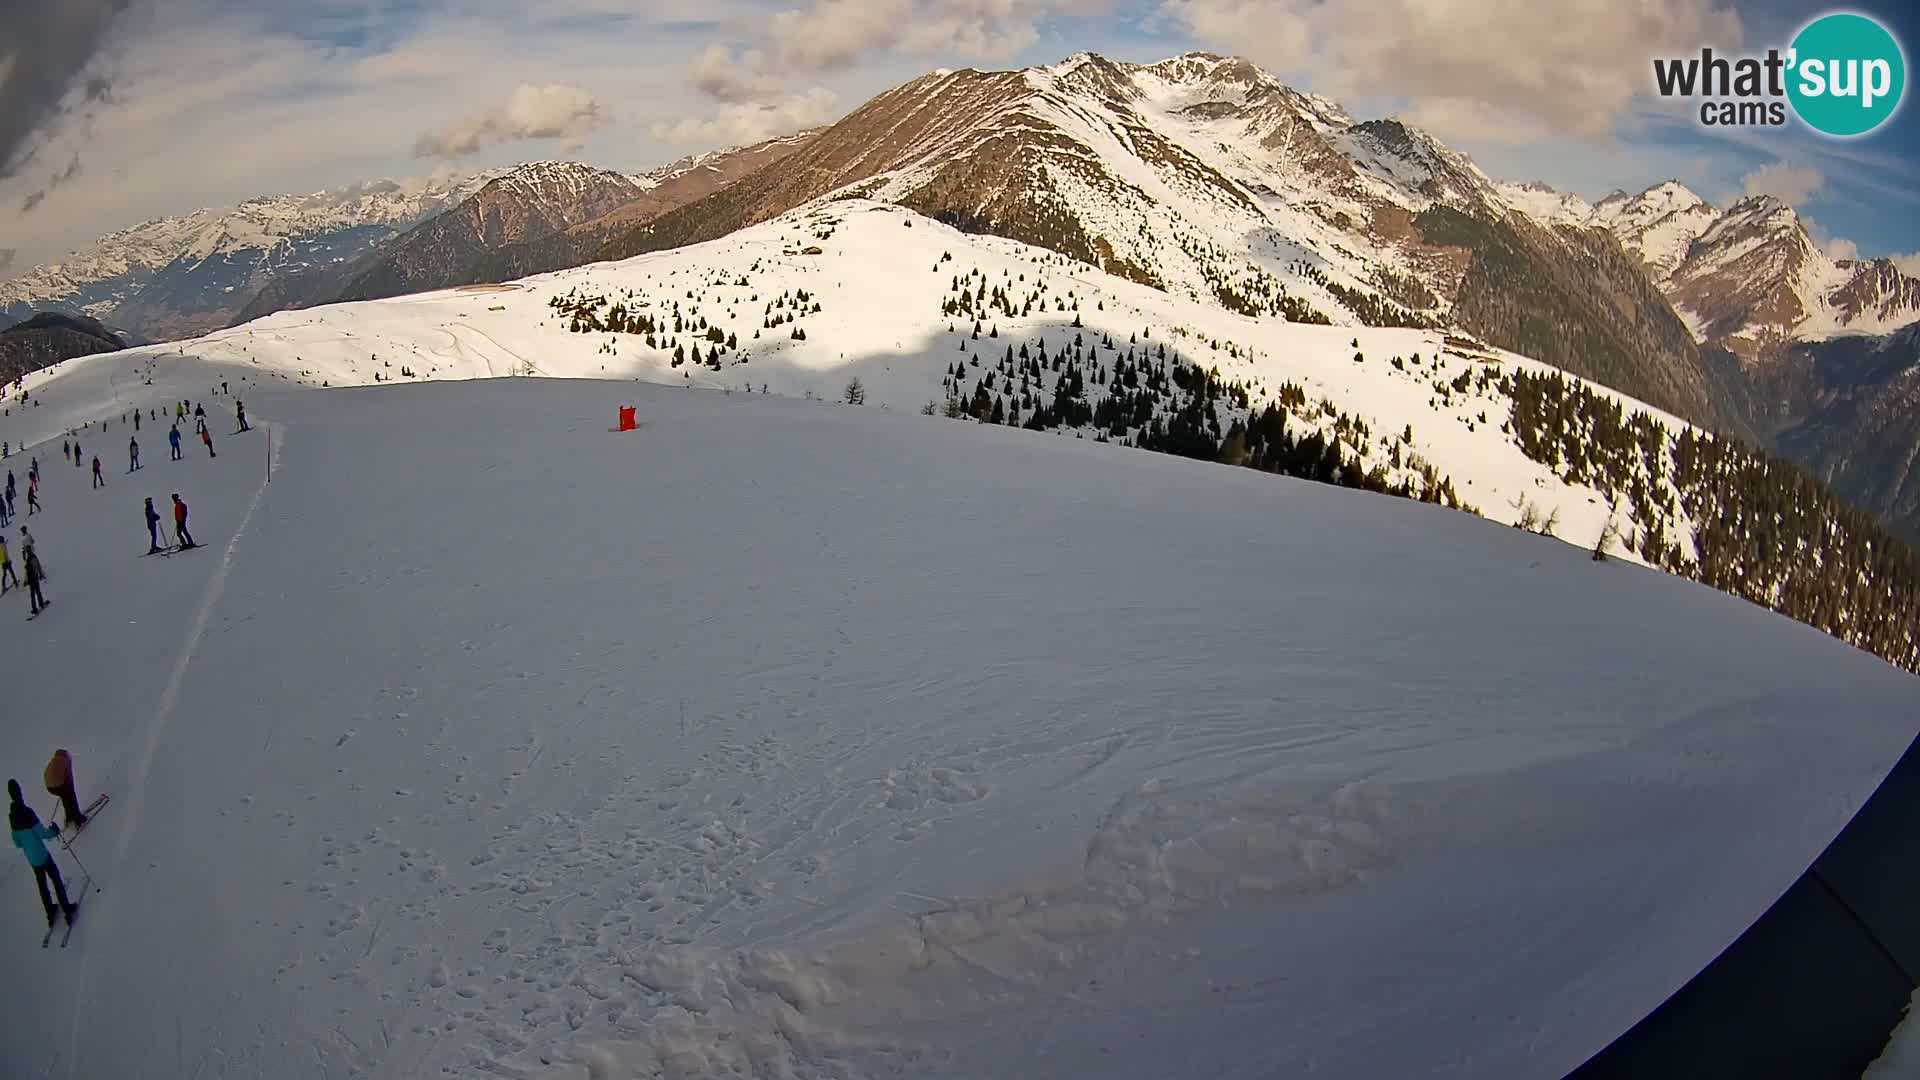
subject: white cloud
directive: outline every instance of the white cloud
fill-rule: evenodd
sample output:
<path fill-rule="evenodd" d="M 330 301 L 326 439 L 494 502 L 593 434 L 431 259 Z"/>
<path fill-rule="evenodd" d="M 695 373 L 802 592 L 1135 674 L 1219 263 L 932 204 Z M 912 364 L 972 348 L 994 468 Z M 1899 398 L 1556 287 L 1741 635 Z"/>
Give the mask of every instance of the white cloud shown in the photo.
<path fill-rule="evenodd" d="M 872 51 L 890 51 L 918 57 L 947 56 L 977 62 L 1004 62 L 1039 41 L 1038 22 L 1055 12 L 1086 14 L 1106 9 L 1109 0 L 815 0 L 810 8 L 780 11 L 768 22 L 769 51 L 783 69 L 823 71 L 847 68 Z"/>
<path fill-rule="evenodd" d="M 1813 168 L 1776 162 L 1763 165 L 1747 173 L 1742 179 L 1743 192 L 1749 197 L 1765 195 L 1774 197 L 1790 206 L 1799 207 L 1826 186 L 1826 179 L 1823 173 Z"/>
<path fill-rule="evenodd" d="M 1505 144 L 1536 144 L 1552 135 L 1543 123 L 1526 117 L 1516 117 L 1503 110 L 1475 100 L 1455 98 L 1430 98 L 1415 103 L 1400 113 L 1402 118 L 1420 127 L 1456 139 L 1466 139 Z"/>
<path fill-rule="evenodd" d="M 1461 130 L 1433 126 L 1441 136 L 1485 136 L 1489 117 L 1502 116 L 1559 134 L 1604 140 L 1635 101 L 1650 90 L 1652 57 L 1685 54 L 1707 43 L 1723 49 L 1738 46 L 1743 32 L 1738 13 L 1711 0 L 1677 0 L 1637 5 L 1625 15 L 1616 0 L 1568 0 L 1564 3 L 1531 4 L 1500 0 L 1460 0 L 1443 4 L 1427 0 L 1164 0 L 1162 10 L 1199 40 L 1285 75 L 1305 75 L 1316 89 L 1336 98 L 1388 97 L 1418 101 L 1473 102 L 1477 108 L 1455 105 L 1435 113 L 1441 124 L 1458 120 Z"/>
<path fill-rule="evenodd" d="M 1837 261 L 1850 261 L 1859 259 L 1858 245 L 1850 239 L 1835 237 L 1828 240 L 1823 246 L 1823 250 L 1828 257 Z"/>
<path fill-rule="evenodd" d="M 1920 252 L 1895 254 L 1889 257 L 1898 270 L 1905 275 L 1916 278 L 1920 278 Z"/>
<path fill-rule="evenodd" d="M 838 97 L 826 88 L 816 87 L 806 92 L 774 102 L 751 102 L 722 105 L 714 115 L 706 118 L 684 118 L 674 123 L 656 123 L 651 130 L 652 137 L 662 142 L 714 146 L 733 146 L 748 145 L 830 122 L 839 116 Z"/>
<path fill-rule="evenodd" d="M 590 90 L 565 84 L 521 85 L 512 92 L 504 106 L 484 115 L 468 118 L 440 131 L 421 136 L 414 145 L 414 157 L 455 157 L 473 154 L 487 143 L 577 137 L 605 124 L 608 118 Z"/>
<path fill-rule="evenodd" d="M 864 53 L 894 41 L 912 12 L 911 0 L 817 0 L 811 9 L 778 12 L 769 23 L 769 36 L 783 65 L 817 70 L 848 67 Z"/>
<path fill-rule="evenodd" d="M 780 97 L 780 80 L 768 74 L 765 54 L 759 49 L 749 49 L 737 54 L 716 41 L 700 52 L 689 62 L 689 78 L 694 88 L 716 100 L 728 103 L 763 102 Z"/>

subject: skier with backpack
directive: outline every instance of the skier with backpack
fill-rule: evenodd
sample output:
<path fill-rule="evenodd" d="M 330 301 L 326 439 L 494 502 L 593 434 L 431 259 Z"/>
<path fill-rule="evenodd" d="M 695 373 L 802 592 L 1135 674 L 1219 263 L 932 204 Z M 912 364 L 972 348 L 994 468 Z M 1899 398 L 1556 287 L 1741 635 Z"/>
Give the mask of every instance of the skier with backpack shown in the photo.
<path fill-rule="evenodd" d="M 10 798 L 9 821 L 13 842 L 23 853 L 33 870 L 35 879 L 46 914 L 50 931 L 57 923 L 57 915 L 64 912 L 70 927 L 78 906 L 69 899 L 61 873 L 44 841 L 60 835 L 53 826 L 41 823 L 34 811 L 24 803 L 22 790 L 16 778 L 8 781 L 8 793 Z M 48 882 L 53 886 L 53 895 L 49 895 Z M 54 895 L 58 897 L 59 907 L 55 908 Z"/>
<path fill-rule="evenodd" d="M 43 775 L 43 781 L 48 792 L 58 798 L 66 818 L 67 825 L 76 832 L 88 823 L 89 817 L 80 809 L 73 774 L 71 757 L 65 748 L 57 750 L 46 766 Z"/>

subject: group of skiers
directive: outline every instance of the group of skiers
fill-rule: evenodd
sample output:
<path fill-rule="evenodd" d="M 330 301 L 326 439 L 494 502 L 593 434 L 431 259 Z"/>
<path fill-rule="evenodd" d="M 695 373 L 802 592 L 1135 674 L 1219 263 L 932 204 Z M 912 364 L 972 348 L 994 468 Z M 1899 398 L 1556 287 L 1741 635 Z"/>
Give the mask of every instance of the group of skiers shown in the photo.
<path fill-rule="evenodd" d="M 46 575 L 29 529 L 22 524 L 20 548 L 22 571 L 16 571 L 4 534 L 0 532 L 0 595 L 14 588 L 23 588 L 30 594 L 30 615 L 37 616 L 49 603 L 42 590 Z M 188 505 L 177 491 L 170 496 L 175 550 L 187 550 L 198 546 L 188 527 Z M 4 489 L 0 491 L 0 529 L 6 526 L 16 514 L 17 481 L 13 470 L 7 469 Z M 143 514 L 149 533 L 149 555 L 166 551 L 161 542 L 160 517 L 152 496 L 144 500 Z M 28 516 L 44 510 L 39 498 L 40 466 L 36 455 L 29 461 L 27 489 Z M 183 460 L 179 425 L 189 414 L 189 401 L 174 402 L 175 422 L 169 434 L 173 461 Z M 85 459 L 78 436 L 62 440 L 63 457 L 78 467 Z M 198 431 L 210 457 L 216 457 L 206 424 L 204 406 L 192 405 Z M 141 469 L 139 441 L 136 436 L 129 438 L 129 474 Z M 92 485 L 96 490 L 107 485 L 102 464 L 97 454 L 92 459 Z M 252 430 L 246 419 L 244 403 L 236 401 L 236 418 L 241 432 Z M 141 410 L 134 410 L 131 417 L 137 431 L 140 423 Z M 158 417 L 158 409 L 148 409 L 148 416 Z"/>
<path fill-rule="evenodd" d="M 10 802 L 8 814 L 13 844 L 22 851 L 33 870 L 36 884 L 46 915 L 50 933 L 62 913 L 71 927 L 78 905 L 68 894 L 65 880 L 45 841 L 61 838 L 64 830 L 50 823 L 43 823 L 36 812 L 26 803 L 22 789 L 17 779 L 9 779 L 7 787 Z M 88 824 L 90 819 L 79 807 L 69 752 L 63 748 L 56 751 L 43 773 L 45 788 L 57 798 L 64 815 L 69 840 Z"/>
<path fill-rule="evenodd" d="M 8 780 L 9 822 L 14 844 L 21 850 L 32 868 L 51 931 L 63 913 L 70 927 L 79 903 L 68 894 L 66 883 L 45 841 L 62 837 L 61 828 L 43 822 L 26 802 L 18 780 Z M 22 586 L 30 594 L 31 614 L 36 616 L 49 605 L 42 588 L 46 577 L 31 530 L 24 524 L 19 527 L 22 576 L 16 573 L 4 532 L 0 532 L 0 594 Z M 71 759 L 66 749 L 58 750 L 44 773 L 45 788 L 59 800 L 70 840 L 90 820 L 80 807 L 73 782 Z M 170 496 L 175 551 L 198 547 L 188 527 L 188 504 L 177 491 Z M 149 532 L 149 554 L 161 553 L 161 514 L 150 495 L 144 501 L 143 516 Z M 4 489 L 0 491 L 0 528 L 15 516 L 16 478 L 11 468 L 7 470 Z M 189 414 L 189 401 L 174 404 L 174 421 L 168 437 L 173 461 L 182 460 L 180 427 Z M 44 510 L 39 501 L 40 466 L 34 455 L 27 471 L 27 500 L 29 517 Z M 201 440 L 210 457 L 216 457 L 203 405 L 190 408 Z M 79 468 L 85 459 L 77 436 L 62 441 L 63 456 Z M 142 468 L 137 434 L 129 439 L 129 475 Z M 94 489 L 107 486 L 101 462 L 96 454 L 91 460 Z M 237 432 L 250 431 L 243 402 L 235 401 Z M 130 415 L 136 432 L 141 427 L 141 409 Z M 148 419 L 158 419 L 158 409 L 147 409 Z M 102 794 L 94 807 L 106 800 Z"/>

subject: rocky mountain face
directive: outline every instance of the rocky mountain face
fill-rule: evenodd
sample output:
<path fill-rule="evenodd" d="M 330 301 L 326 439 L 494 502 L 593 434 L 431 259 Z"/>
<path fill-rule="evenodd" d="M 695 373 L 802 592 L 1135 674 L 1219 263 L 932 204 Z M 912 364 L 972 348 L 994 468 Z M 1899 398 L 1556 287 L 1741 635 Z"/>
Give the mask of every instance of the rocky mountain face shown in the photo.
<path fill-rule="evenodd" d="M 555 233 L 610 213 L 641 196 L 643 187 L 628 176 L 575 163 L 548 161 L 521 165 L 493 180 L 469 198 L 407 232 L 358 264 L 332 300 L 371 299 L 476 283 L 475 266 L 486 253 Z"/>
<path fill-rule="evenodd" d="M 1814 243 L 1793 208 L 1776 198 L 1763 195 L 1745 197 L 1720 210 L 1675 180 L 1668 180 L 1633 196 L 1619 191 L 1585 209 L 1575 196 L 1562 196 L 1545 187 L 1503 189 L 1513 207 L 1543 222 L 1597 226 L 1611 232 L 1640 262 L 1703 346 L 1719 346 L 1748 362 L 1771 361 L 1790 345 L 1850 334 L 1884 334 L 1920 319 L 1920 280 L 1905 275 L 1889 260 L 1833 260 Z"/>
<path fill-rule="evenodd" d="M 67 359 L 122 349 L 129 345 L 96 320 L 89 317 L 56 312 L 43 312 L 0 330 L 0 386 L 10 385 L 25 375 Z"/>
<path fill-rule="evenodd" d="M 687 157 L 637 178 L 641 189 L 634 198 L 601 215 L 542 236 L 534 237 L 483 252 L 471 265 L 469 272 L 474 281 L 501 282 L 590 262 L 610 240 L 673 209 L 700 200 L 758 170 L 786 159 L 814 133 L 802 132 L 753 145 Z"/>
<path fill-rule="evenodd" d="M 270 280 L 352 261 L 421 220 L 465 199 L 492 177 L 484 175 L 409 184 L 383 180 L 314 194 L 262 197 L 232 207 L 152 220 L 105 236 L 86 251 L 0 283 L 0 312 L 20 318 L 45 309 L 95 317 L 157 340 L 190 336 L 225 326 Z"/>
<path fill-rule="evenodd" d="M 545 162 L 522 165 L 488 184 L 472 197 L 354 260 L 272 279 L 232 320 L 234 326 L 277 311 L 357 299 L 371 299 L 471 284 L 502 282 L 585 263 L 612 237 L 669 210 L 705 196 L 762 167 L 779 161 L 805 141 L 807 132 L 750 146 L 690 156 L 643 174 L 623 175 L 573 163 Z"/>
<path fill-rule="evenodd" d="M 1774 451 L 1800 464 L 1849 501 L 1876 514 L 1910 544 L 1920 548 L 1920 322 L 1888 335 L 1846 335 L 1784 345 L 1763 365 L 1743 365 L 1755 390 L 1751 405 L 1768 432 Z"/>
<path fill-rule="evenodd" d="M 1846 499 L 1879 516 L 1910 542 L 1920 543 L 1920 481 L 1913 475 L 1920 444 L 1920 283 L 1887 260 L 1833 260 L 1814 243 L 1794 209 L 1774 197 L 1753 195 L 1718 210 L 1675 180 L 1633 195 L 1617 192 L 1584 211 L 1574 202 L 1546 202 L 1543 188 L 1515 197 L 1519 209 L 1537 219 L 1600 224 L 1634 255 L 1692 332 L 1714 382 L 1716 400 L 1762 445 L 1803 465 Z"/>
<path fill-rule="evenodd" d="M 1424 326 L 1453 322 L 1495 344 L 1531 352 L 1661 407 L 1721 427 L 1739 427 L 1739 419 L 1720 408 L 1695 341 L 1610 232 L 1588 223 L 1517 221 L 1501 188 L 1468 159 L 1397 119 L 1357 122 L 1335 103 L 1292 89 L 1244 60 L 1195 53 L 1153 65 L 1123 64 L 1085 53 L 1059 65 L 1008 72 L 962 71 L 925 76 L 874 98 L 773 167 L 646 223 L 608 244 L 598 255 L 610 259 L 717 238 L 821 197 L 861 196 L 894 202 L 967 229 L 1036 244 L 1178 295 L 1197 297 L 1249 315 L 1349 325 Z M 1602 288 L 1583 287 L 1597 265 Z"/>

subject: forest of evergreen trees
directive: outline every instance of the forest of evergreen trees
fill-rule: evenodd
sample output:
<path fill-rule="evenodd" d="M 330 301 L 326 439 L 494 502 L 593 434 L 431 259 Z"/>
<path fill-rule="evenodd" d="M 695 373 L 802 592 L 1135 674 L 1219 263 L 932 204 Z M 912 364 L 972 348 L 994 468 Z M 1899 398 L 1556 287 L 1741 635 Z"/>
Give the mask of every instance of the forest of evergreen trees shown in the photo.
<path fill-rule="evenodd" d="M 1560 376 L 1521 373 L 1505 378 L 1503 387 L 1512 398 L 1512 427 L 1523 451 L 1571 482 L 1591 484 L 1619 504 L 1631 523 L 1627 543 L 1649 563 L 1805 622 L 1910 671 L 1920 671 L 1920 558 L 1868 514 L 1843 502 L 1797 466 L 1734 441 L 1686 429 L 1678 436 L 1643 411 L 1627 416 L 1620 402 Z M 1691 554 L 1679 531 L 1683 520 L 1691 523 Z"/>

